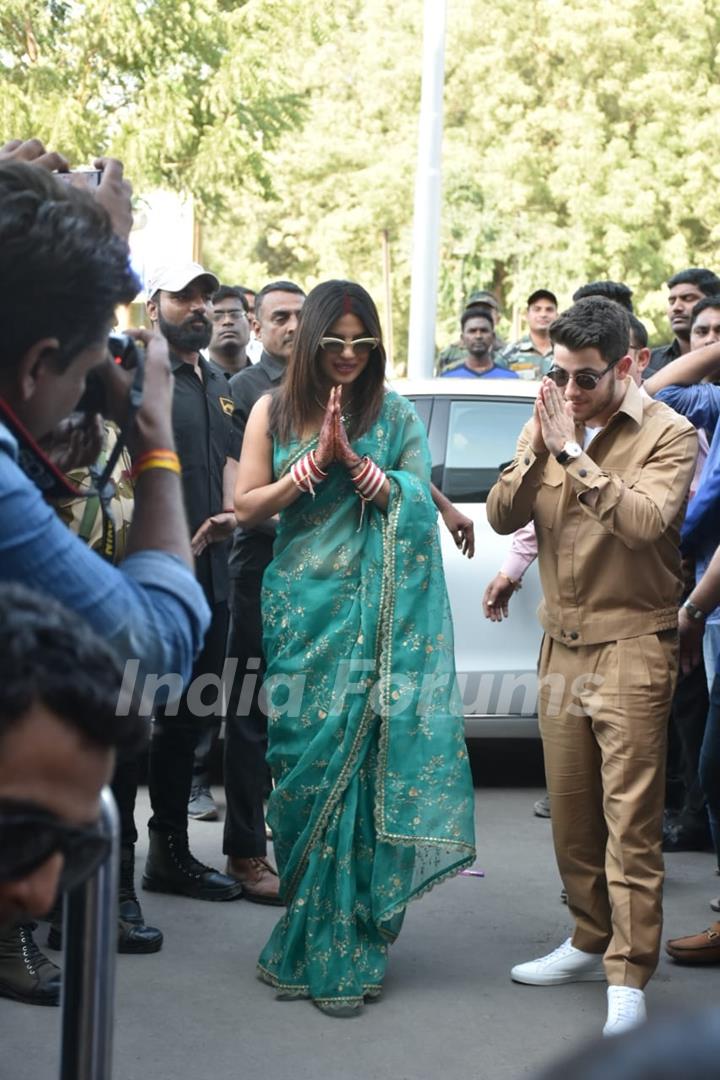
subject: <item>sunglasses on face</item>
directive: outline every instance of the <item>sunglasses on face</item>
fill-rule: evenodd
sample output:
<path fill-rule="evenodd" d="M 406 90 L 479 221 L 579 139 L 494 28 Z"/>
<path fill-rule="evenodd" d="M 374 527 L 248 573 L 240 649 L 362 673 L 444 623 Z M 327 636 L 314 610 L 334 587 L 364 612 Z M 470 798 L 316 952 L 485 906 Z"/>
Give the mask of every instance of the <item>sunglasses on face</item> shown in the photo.
<path fill-rule="evenodd" d="M 17 880 L 34 872 L 55 853 L 61 853 L 65 860 L 59 883 L 59 891 L 65 891 L 73 888 L 92 875 L 112 850 L 110 838 L 102 834 L 97 825 L 79 827 L 69 826 L 56 815 L 31 803 L 0 800 L 0 883 Z"/>
<path fill-rule="evenodd" d="M 344 339 L 333 337 L 323 337 L 320 341 L 320 347 L 326 352 L 332 356 L 340 356 L 346 347 L 350 347 L 355 356 L 359 356 L 368 354 L 379 345 L 378 338 L 372 337 L 364 337 L 352 339 Z"/>
<path fill-rule="evenodd" d="M 560 388 L 566 387 L 572 377 L 578 389 L 586 391 L 594 391 L 601 380 L 615 365 L 618 361 L 612 361 L 602 372 L 581 371 L 573 375 L 563 368 L 555 365 L 550 368 L 546 375 Z"/>

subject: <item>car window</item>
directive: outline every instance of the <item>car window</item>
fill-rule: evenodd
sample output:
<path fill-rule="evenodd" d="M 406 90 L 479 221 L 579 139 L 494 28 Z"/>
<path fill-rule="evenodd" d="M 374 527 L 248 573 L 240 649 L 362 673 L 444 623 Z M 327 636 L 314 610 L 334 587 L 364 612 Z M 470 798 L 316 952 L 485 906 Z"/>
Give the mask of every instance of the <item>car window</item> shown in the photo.
<path fill-rule="evenodd" d="M 430 397 L 416 397 L 409 395 L 409 399 L 415 407 L 427 430 L 429 447 L 431 456 L 431 480 L 437 487 L 441 487 L 443 474 L 445 451 L 445 434 L 447 418 L 447 401 L 443 399 L 434 399 Z"/>
<path fill-rule="evenodd" d="M 425 426 L 426 430 L 428 429 L 432 410 L 432 398 L 428 397 L 410 397 L 410 398 L 420 418 Z"/>
<path fill-rule="evenodd" d="M 451 401 L 447 434 L 443 491 L 451 501 L 468 502 L 484 502 L 501 469 L 513 459 L 518 436 L 523 426 L 531 416 L 533 405 L 531 401 L 486 399 Z"/>

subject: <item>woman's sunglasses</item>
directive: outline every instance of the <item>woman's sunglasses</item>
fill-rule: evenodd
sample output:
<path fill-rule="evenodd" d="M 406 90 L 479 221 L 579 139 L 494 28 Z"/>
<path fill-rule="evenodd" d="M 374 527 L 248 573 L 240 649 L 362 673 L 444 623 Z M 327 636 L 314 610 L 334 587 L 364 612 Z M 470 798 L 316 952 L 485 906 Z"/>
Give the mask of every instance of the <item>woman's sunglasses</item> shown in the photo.
<path fill-rule="evenodd" d="M 618 361 L 614 360 L 601 372 L 597 373 L 586 371 L 581 371 L 573 375 L 572 378 L 579 389 L 586 391 L 591 391 L 595 390 L 598 384 L 605 375 Z M 547 373 L 547 377 L 551 379 L 559 388 L 565 387 L 569 382 L 571 374 L 562 367 L 552 366 Z"/>
<path fill-rule="evenodd" d="M 32 873 L 57 852 L 63 854 L 64 862 L 59 885 L 59 892 L 71 889 L 92 875 L 112 850 L 110 838 L 100 832 L 98 826 L 75 827 L 68 825 L 56 815 L 32 803 L 0 800 L 0 883 L 16 880 Z"/>
<path fill-rule="evenodd" d="M 348 345 L 356 356 L 366 355 L 374 349 L 378 347 L 379 342 L 377 338 L 373 337 L 364 337 L 352 339 L 342 339 L 334 337 L 323 337 L 320 341 L 320 346 L 324 351 L 333 356 L 340 356 Z"/>

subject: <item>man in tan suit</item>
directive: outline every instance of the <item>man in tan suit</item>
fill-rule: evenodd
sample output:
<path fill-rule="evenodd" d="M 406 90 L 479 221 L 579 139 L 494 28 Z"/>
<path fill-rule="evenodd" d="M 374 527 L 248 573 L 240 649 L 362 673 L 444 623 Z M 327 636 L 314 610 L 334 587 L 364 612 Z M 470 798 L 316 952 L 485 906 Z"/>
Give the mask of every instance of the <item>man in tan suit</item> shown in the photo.
<path fill-rule="evenodd" d="M 666 726 L 676 675 L 677 610 L 681 592 L 679 534 L 698 446 L 694 428 L 678 414 L 641 394 L 630 378 L 629 325 L 625 311 L 610 300 L 594 296 L 578 302 L 550 326 L 555 361 L 541 388 L 532 417 L 520 435 L 516 457 L 492 489 L 486 506 L 493 529 L 505 535 L 534 520 L 544 598 L 539 614 L 545 632 L 539 663 L 539 709 L 556 855 L 575 925 L 573 936 L 548 955 L 512 968 L 513 980 L 537 986 L 608 979 L 608 1016 L 603 1033 L 613 1035 L 645 1019 L 644 988 L 657 964 L 661 936 L 663 863 L 661 851 Z"/>

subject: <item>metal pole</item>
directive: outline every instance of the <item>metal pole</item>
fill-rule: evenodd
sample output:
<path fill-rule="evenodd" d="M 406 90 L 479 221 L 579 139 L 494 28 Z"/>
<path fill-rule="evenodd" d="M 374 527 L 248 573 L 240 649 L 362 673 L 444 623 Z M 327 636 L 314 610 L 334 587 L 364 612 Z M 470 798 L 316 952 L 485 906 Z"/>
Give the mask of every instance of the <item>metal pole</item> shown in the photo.
<path fill-rule="evenodd" d="M 411 299 L 408 356 L 408 376 L 413 377 L 429 377 L 433 374 L 434 361 L 439 247 L 444 70 L 446 0 L 424 0 L 423 66 L 417 167 L 414 210 Z"/>
<path fill-rule="evenodd" d="M 389 243 L 389 234 L 387 229 L 383 229 L 381 234 L 382 240 L 383 264 L 383 270 L 387 329 L 385 345 L 388 370 L 391 376 L 395 376 L 394 367 L 394 343 L 391 275 L 391 263 Z"/>
<path fill-rule="evenodd" d="M 117 810 L 110 788 L 102 791 L 100 823 L 102 829 L 111 838 L 112 848 L 109 858 L 100 867 L 95 876 L 66 895 L 64 921 L 65 965 L 62 993 L 62 1036 L 60 1080 L 110 1080 L 112 1069 L 112 1045 L 117 937 L 117 906 L 120 851 L 120 830 Z"/>

